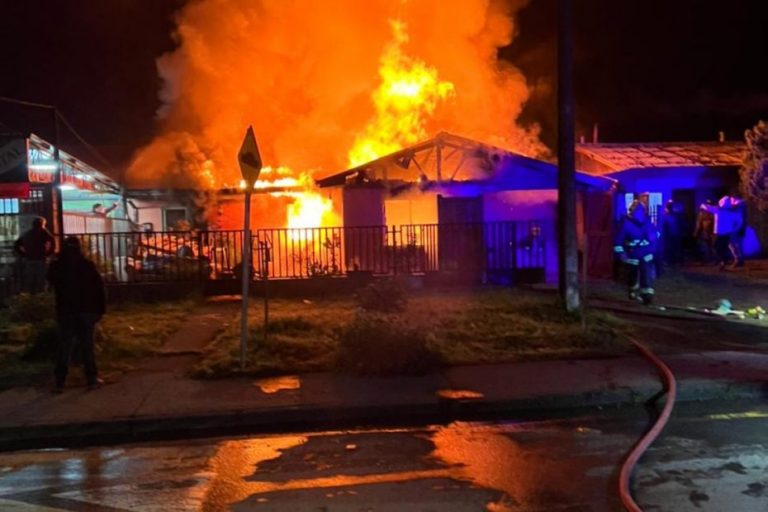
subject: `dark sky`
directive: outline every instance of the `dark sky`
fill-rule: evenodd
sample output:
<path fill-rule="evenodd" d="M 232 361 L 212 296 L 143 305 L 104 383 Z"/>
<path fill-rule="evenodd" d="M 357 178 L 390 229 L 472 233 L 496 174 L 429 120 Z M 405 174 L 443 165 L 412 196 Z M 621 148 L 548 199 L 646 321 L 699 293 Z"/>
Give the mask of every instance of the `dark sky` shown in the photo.
<path fill-rule="evenodd" d="M 575 0 L 576 110 L 578 133 L 590 137 L 593 123 L 599 123 L 601 141 L 715 140 L 720 129 L 734 140 L 760 119 L 768 119 L 768 9 L 766 0 L 733 0 L 726 2 L 691 0 Z M 174 48 L 172 15 L 185 0 L 28 0 L 4 3 L 0 27 L 0 45 L 3 55 L 0 76 L 0 95 L 57 105 L 83 136 L 119 165 L 127 160 L 134 149 L 149 140 L 153 133 L 159 83 L 154 58 Z M 521 67 L 535 91 L 523 119 L 541 123 L 544 142 L 554 144 L 555 114 L 555 0 L 534 0 L 519 14 L 520 33 L 512 46 L 502 50 L 501 55 Z M 0 104 L 0 121 L 8 126 L 47 134 L 48 118 L 45 113 Z M 69 136 L 62 142 L 74 145 L 76 141 Z"/>

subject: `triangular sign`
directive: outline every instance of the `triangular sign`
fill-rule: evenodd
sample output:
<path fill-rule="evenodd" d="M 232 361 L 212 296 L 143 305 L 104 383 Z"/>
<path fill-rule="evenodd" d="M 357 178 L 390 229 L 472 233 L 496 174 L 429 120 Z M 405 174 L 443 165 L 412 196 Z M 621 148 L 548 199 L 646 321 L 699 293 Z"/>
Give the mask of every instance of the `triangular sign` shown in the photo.
<path fill-rule="evenodd" d="M 262 167 L 262 162 L 258 147 L 252 126 L 249 126 L 241 146 L 238 156 L 238 160 L 242 177 L 251 187 L 258 178 Z"/>

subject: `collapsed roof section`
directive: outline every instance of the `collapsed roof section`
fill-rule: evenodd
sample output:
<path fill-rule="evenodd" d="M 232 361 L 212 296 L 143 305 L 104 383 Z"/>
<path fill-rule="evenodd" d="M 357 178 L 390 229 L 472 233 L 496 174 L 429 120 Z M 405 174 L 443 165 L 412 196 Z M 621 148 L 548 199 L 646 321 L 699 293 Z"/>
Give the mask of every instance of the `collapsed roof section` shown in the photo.
<path fill-rule="evenodd" d="M 320 188 L 351 185 L 378 184 L 389 188 L 418 185 L 423 189 L 471 183 L 482 185 L 486 188 L 501 190 L 557 189 L 557 166 L 552 163 L 532 158 L 501 148 L 445 132 L 441 132 L 433 138 L 340 173 L 316 180 Z M 576 180 L 578 186 L 606 190 L 612 189 L 616 183 L 613 179 L 577 173 Z"/>

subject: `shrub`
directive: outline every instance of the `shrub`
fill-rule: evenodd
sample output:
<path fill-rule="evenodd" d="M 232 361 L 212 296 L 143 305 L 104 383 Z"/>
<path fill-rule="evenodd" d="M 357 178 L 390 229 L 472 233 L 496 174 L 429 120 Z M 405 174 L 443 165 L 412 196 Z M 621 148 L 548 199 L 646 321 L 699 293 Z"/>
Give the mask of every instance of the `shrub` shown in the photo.
<path fill-rule="evenodd" d="M 55 308 L 53 295 L 47 293 L 31 295 L 27 293 L 20 293 L 8 301 L 9 313 L 9 317 L 12 322 L 36 324 L 48 320 L 55 319 Z"/>
<path fill-rule="evenodd" d="M 22 355 L 22 359 L 29 361 L 35 361 L 50 360 L 54 358 L 56 353 L 58 341 L 58 330 L 55 320 L 50 319 L 34 325 L 30 337 L 28 338 L 26 346 Z"/>
<path fill-rule="evenodd" d="M 360 314 L 339 333 L 339 355 L 337 361 L 340 369 L 358 374 L 379 375 L 412 374 L 423 374 L 439 366 L 439 359 L 431 347 L 426 333 L 421 329 L 407 325 L 399 318 L 370 314 Z"/>
<path fill-rule="evenodd" d="M 395 279 L 382 279 L 373 282 L 362 289 L 357 293 L 357 303 L 363 310 L 386 313 L 390 313 L 403 311 L 407 305 L 406 291 L 402 283 Z"/>
<path fill-rule="evenodd" d="M 288 317 L 281 317 L 270 320 L 268 326 L 268 333 L 299 333 L 309 331 L 315 328 L 314 324 L 301 316 L 290 316 Z M 263 326 L 259 329 L 263 331 Z"/>
<path fill-rule="evenodd" d="M 23 360 L 41 360 L 53 358 L 57 343 L 57 333 L 53 295 L 47 293 L 31 295 L 24 292 L 15 296 L 8 301 L 8 308 L 7 317 L 9 321 L 8 331 L 8 341 L 25 345 L 22 354 Z"/>

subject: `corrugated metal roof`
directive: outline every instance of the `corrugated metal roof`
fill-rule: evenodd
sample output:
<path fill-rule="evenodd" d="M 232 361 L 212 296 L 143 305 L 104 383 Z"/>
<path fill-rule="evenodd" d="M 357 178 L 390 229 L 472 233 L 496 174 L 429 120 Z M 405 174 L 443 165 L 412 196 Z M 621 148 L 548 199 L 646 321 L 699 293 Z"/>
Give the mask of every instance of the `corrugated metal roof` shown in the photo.
<path fill-rule="evenodd" d="M 581 156 L 598 162 L 615 171 L 636 168 L 703 166 L 707 167 L 740 166 L 744 157 L 747 145 L 743 142 L 678 142 L 674 143 L 598 143 L 578 144 L 576 150 Z"/>

